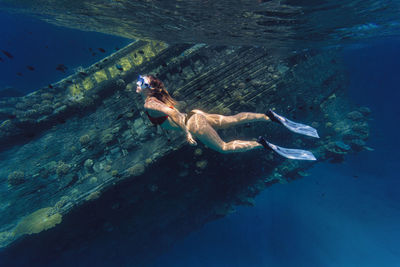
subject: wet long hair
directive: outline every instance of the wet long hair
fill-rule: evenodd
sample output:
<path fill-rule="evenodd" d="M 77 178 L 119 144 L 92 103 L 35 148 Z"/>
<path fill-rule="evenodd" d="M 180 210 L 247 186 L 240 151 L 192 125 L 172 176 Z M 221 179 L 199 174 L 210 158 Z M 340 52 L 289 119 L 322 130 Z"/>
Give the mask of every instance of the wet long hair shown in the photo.
<path fill-rule="evenodd" d="M 170 95 L 166 89 L 162 81 L 158 79 L 151 75 L 147 75 L 150 81 L 150 86 L 152 90 L 150 90 L 150 91 L 149 97 L 154 97 L 169 106 L 175 106 L 177 103 Z"/>

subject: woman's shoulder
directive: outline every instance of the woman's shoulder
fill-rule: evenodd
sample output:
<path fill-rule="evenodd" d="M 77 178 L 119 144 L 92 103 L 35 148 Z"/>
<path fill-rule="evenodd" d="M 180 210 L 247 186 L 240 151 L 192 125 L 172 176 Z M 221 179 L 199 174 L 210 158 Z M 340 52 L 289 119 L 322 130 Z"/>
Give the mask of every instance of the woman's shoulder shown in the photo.
<path fill-rule="evenodd" d="M 145 101 L 146 102 L 154 101 L 159 102 L 164 104 L 164 103 L 155 97 L 154 96 L 150 96 L 146 98 Z"/>
<path fill-rule="evenodd" d="M 164 102 L 160 100 L 155 97 L 149 97 L 145 100 L 145 104 L 148 103 L 154 102 L 159 103 L 163 105 L 167 106 L 173 109 L 177 109 L 173 106 L 170 106 L 165 103 Z"/>
<path fill-rule="evenodd" d="M 149 105 L 152 105 L 152 103 L 157 104 L 166 105 L 166 104 L 155 97 L 147 97 L 145 101 L 145 105 L 144 105 L 145 107 Z"/>

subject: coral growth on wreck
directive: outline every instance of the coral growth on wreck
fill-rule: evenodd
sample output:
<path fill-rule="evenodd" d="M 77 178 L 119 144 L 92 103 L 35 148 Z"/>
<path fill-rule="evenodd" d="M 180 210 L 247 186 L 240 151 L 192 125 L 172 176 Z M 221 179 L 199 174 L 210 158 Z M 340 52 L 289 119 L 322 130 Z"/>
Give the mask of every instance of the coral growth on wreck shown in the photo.
<path fill-rule="evenodd" d="M 14 171 L 8 175 L 8 184 L 12 186 L 14 186 L 22 184 L 26 181 L 24 172 L 20 171 Z"/>
<path fill-rule="evenodd" d="M 62 221 L 62 215 L 58 213 L 51 214 L 52 208 L 48 206 L 47 208 L 43 208 L 36 211 L 24 217 L 18 224 L 13 231 L 14 236 L 21 236 L 27 234 L 36 234 L 54 227 Z"/>

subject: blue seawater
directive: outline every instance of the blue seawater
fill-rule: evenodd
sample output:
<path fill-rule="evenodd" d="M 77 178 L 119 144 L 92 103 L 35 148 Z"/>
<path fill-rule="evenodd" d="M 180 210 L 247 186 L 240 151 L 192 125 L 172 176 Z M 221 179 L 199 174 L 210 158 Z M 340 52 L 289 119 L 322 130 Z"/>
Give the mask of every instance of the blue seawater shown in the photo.
<path fill-rule="evenodd" d="M 353 102 L 370 107 L 373 111 L 373 116 L 370 122 L 372 131 L 368 144 L 375 151 L 364 151 L 356 155 L 348 156 L 343 164 L 322 163 L 310 170 L 308 176 L 288 184 L 271 186 L 257 196 L 255 207 L 239 207 L 236 213 L 217 221 L 209 223 L 197 232 L 192 234 L 159 259 L 156 266 L 353 266 L 400 266 L 400 248 L 397 244 L 400 239 L 400 178 L 399 171 L 400 148 L 399 129 L 400 107 L 399 103 L 400 95 L 400 38 L 392 38 L 371 42 L 361 46 L 347 48 L 343 53 L 350 75 L 349 93 Z"/>
<path fill-rule="evenodd" d="M 370 107 L 373 112 L 371 122 L 371 136 L 367 145 L 375 151 L 365 151 L 347 157 L 343 164 L 320 163 L 308 171 L 308 176 L 290 183 L 274 185 L 256 197 L 256 207 L 238 207 L 237 212 L 217 221 L 212 222 L 175 244 L 172 249 L 154 259 L 153 266 L 400 266 L 400 184 L 399 166 L 400 150 L 399 130 L 400 106 L 400 40 L 397 36 L 379 40 L 369 40 L 357 45 L 350 45 L 342 51 L 350 76 L 349 94 L 352 100 L 361 105 Z M 86 66 L 130 42 L 126 39 L 95 33 L 81 32 L 49 25 L 26 17 L 0 13 L 0 24 L 9 26 L 0 28 L 0 47 L 14 55 L 14 59 L 0 62 L 0 89 L 9 86 L 25 93 L 44 87 L 66 75 L 55 70 L 55 66 L 62 63 L 68 66 L 66 74 L 71 73 L 79 66 Z M 97 262 L 95 254 L 79 254 L 80 247 L 53 261 L 55 266 L 111 266 L 110 263 Z M 24 261 L 24 256 L 28 256 L 30 247 L 21 252 L 21 264 L 32 267 L 35 263 Z M 13 262 L 7 261 L 7 256 L 0 260 L 0 266 L 14 266 Z M 26 65 L 34 65 L 35 71 L 27 70 Z M 97 51 L 95 57 L 90 53 L 89 48 Z M 101 53 L 97 48 L 104 48 L 108 53 Z M 23 77 L 16 76 L 16 72 L 23 72 Z M 43 254 L 42 258 L 53 256 Z M 98 247 L 103 246 L 99 240 Z"/>
<path fill-rule="evenodd" d="M 22 15 L 10 14 L 0 11 L 0 45 L 0 49 L 9 52 L 14 57 L 11 59 L 1 53 L 0 57 L 4 60 L 0 62 L 0 90 L 9 87 L 22 93 L 25 94 L 47 86 L 75 72 L 80 67 L 87 67 L 128 44 L 133 41 L 128 39 L 91 32 L 85 32 L 59 27 Z M 55 69 L 60 64 L 64 64 L 67 68 L 64 73 Z M 27 66 L 35 67 L 33 71 L 29 70 Z M 105 52 L 101 52 L 99 48 L 105 49 Z M 21 72 L 22 76 L 16 75 Z"/>

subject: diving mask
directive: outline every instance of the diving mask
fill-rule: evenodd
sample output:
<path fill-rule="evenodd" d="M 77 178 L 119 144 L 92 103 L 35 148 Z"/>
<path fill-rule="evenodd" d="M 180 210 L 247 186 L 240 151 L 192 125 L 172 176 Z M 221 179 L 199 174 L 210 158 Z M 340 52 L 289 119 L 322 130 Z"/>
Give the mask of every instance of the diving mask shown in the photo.
<path fill-rule="evenodd" d="M 138 86 L 142 89 L 148 88 L 152 88 L 150 86 L 150 82 L 148 78 L 149 77 L 139 75 L 138 79 L 137 80 L 137 86 Z"/>

